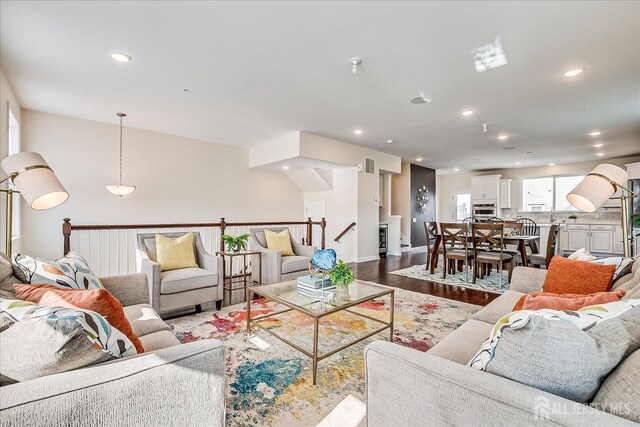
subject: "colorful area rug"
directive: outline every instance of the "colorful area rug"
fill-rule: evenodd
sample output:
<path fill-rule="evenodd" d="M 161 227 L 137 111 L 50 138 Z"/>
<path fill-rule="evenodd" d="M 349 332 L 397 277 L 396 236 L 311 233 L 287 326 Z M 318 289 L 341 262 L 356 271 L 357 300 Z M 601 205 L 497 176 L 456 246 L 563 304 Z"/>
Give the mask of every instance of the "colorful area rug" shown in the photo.
<path fill-rule="evenodd" d="M 442 278 L 442 268 L 439 266 L 434 269 L 434 274 L 430 274 L 430 271 L 425 269 L 425 264 L 422 264 L 391 272 L 393 274 L 428 281 L 484 291 L 501 294 L 509 289 L 508 272 L 503 270 L 502 275 L 502 283 L 500 283 L 500 277 L 494 268 L 491 274 L 481 279 L 477 278 L 475 284 L 471 283 L 473 275 L 472 270 L 469 270 L 468 283 L 465 282 L 466 276 L 465 272 L 457 272 L 453 275 L 447 274 L 446 280 Z"/>
<path fill-rule="evenodd" d="M 261 425 L 266 426 L 315 426 L 329 414 L 339 403 L 350 395 L 364 402 L 364 346 L 377 339 L 388 340 L 389 332 L 384 331 L 319 362 L 317 385 L 312 385 L 311 359 L 262 330 L 258 329 L 251 341 L 246 337 L 246 304 L 239 304 L 214 312 L 205 312 L 168 321 L 183 344 L 195 340 L 215 338 L 224 342 L 227 364 L 226 405 L 227 426 Z M 396 343 L 422 351 L 427 350 L 466 321 L 480 307 L 432 296 L 395 289 L 395 318 L 394 339 Z M 319 345 L 322 352 L 334 348 L 372 329 L 373 322 L 349 313 L 335 313 L 321 319 Z M 280 334 L 311 349 L 313 323 L 308 317 L 292 311 L 267 319 L 268 327 Z M 388 296 L 380 300 L 362 304 L 354 310 L 375 318 L 388 319 Z M 263 299 L 252 302 L 252 316 L 264 315 L 283 308 Z"/>

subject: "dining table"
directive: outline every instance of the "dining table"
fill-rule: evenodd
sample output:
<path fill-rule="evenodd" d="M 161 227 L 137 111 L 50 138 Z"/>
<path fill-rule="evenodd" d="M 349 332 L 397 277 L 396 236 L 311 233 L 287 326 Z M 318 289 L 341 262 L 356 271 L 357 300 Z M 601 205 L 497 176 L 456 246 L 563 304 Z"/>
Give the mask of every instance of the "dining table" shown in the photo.
<path fill-rule="evenodd" d="M 531 248 L 532 253 L 537 254 L 539 250 L 538 247 L 538 243 L 540 239 L 540 235 L 517 235 L 504 235 L 503 240 L 504 244 L 516 245 L 520 254 L 523 266 L 528 266 L 527 245 Z M 434 243 L 432 251 L 431 249 L 430 269 L 430 273 L 434 274 L 434 268 L 437 262 L 438 250 L 442 240 L 442 236 L 439 232 L 434 235 Z M 472 234 L 469 233 L 463 236 L 469 244 L 472 238 Z"/>

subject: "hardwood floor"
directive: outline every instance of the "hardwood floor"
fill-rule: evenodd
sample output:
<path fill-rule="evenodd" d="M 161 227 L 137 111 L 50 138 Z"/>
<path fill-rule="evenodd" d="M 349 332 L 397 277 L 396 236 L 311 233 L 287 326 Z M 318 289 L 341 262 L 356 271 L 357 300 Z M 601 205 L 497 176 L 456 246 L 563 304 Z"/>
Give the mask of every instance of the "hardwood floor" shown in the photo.
<path fill-rule="evenodd" d="M 350 264 L 357 279 L 368 281 L 412 291 L 482 306 L 487 305 L 500 295 L 498 294 L 417 279 L 391 274 L 391 272 L 418 264 L 425 264 L 426 251 L 406 252 L 401 256 L 391 256 L 372 261 Z M 243 292 L 235 291 L 230 302 L 226 296 L 222 305 L 226 306 L 236 304 L 244 301 Z"/>
<path fill-rule="evenodd" d="M 372 261 L 351 264 L 356 278 L 398 288 L 468 303 L 480 305 L 486 305 L 498 297 L 498 294 L 466 288 L 438 283 L 391 274 L 392 271 L 410 267 L 417 264 L 426 264 L 426 251 L 406 252 L 399 256 L 391 256 Z"/>

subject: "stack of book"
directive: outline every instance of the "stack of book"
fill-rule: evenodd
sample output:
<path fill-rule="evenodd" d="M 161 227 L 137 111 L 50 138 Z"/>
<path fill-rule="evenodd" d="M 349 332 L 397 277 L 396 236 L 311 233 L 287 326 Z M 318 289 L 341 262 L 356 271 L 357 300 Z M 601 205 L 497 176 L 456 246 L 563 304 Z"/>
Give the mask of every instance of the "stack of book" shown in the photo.
<path fill-rule="evenodd" d="M 314 298 L 323 296 L 323 291 L 329 291 L 335 289 L 335 285 L 332 285 L 329 277 L 319 277 L 308 275 L 299 277 L 297 281 L 297 285 L 298 293 L 304 296 Z"/>

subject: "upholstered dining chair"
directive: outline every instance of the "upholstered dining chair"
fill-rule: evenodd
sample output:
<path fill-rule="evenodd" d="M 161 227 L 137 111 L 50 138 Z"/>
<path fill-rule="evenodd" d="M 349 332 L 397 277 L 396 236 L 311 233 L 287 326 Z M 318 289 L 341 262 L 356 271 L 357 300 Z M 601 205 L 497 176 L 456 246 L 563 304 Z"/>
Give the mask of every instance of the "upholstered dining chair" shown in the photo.
<path fill-rule="evenodd" d="M 169 311 L 193 306 L 200 312 L 202 304 L 215 301 L 217 310 L 221 308 L 223 297 L 222 272 L 222 258 L 209 254 L 204 248 L 201 237 L 199 232 L 193 232 L 193 244 L 197 268 L 187 268 L 165 271 L 161 271 L 161 266 L 157 261 L 156 242 L 155 235 L 160 234 L 168 238 L 173 239 L 183 236 L 185 232 L 175 232 L 171 233 L 146 233 L 137 235 L 137 251 L 139 259 L 141 272 L 147 274 L 150 285 L 150 298 L 151 304 L 156 311 L 161 314 Z"/>
<path fill-rule="evenodd" d="M 423 224 L 424 226 L 426 238 L 426 264 L 425 269 L 428 270 L 430 269 L 430 262 L 432 254 L 432 248 L 434 244 L 437 233 L 437 225 L 438 225 L 436 221 L 432 221 L 428 222 L 426 220 Z M 438 247 L 438 254 L 444 253 L 442 247 Z M 436 258 L 434 263 L 434 267 L 437 267 L 437 263 L 438 259 Z"/>
<path fill-rule="evenodd" d="M 264 228 L 250 229 L 250 249 L 261 253 L 262 258 L 261 262 L 262 268 L 262 284 L 267 284 L 280 282 L 295 279 L 298 277 L 309 274 L 309 262 L 316 251 L 316 247 L 298 244 L 294 239 L 289 229 L 289 233 L 294 256 L 282 256 L 281 252 L 277 250 L 268 248 L 264 230 L 268 230 L 277 233 L 284 231 L 288 227 L 281 227 L 279 228 Z M 252 277 L 255 282 L 257 277 Z"/>
<path fill-rule="evenodd" d="M 445 279 L 447 273 L 456 274 L 456 264 L 458 271 L 462 271 L 463 264 L 465 271 L 465 282 L 468 282 L 469 263 L 473 258 L 473 254 L 472 250 L 468 245 L 468 224 L 462 223 L 440 223 L 440 230 L 442 242 L 441 246 L 443 251 L 444 262 L 443 271 L 443 279 Z"/>
<path fill-rule="evenodd" d="M 476 283 L 476 278 L 482 278 L 486 274 L 490 273 L 490 267 L 495 265 L 498 271 L 500 285 L 502 285 L 502 271 L 508 263 L 509 280 L 510 280 L 513 268 L 513 255 L 504 251 L 504 223 L 495 224 L 483 223 L 472 223 L 473 249 L 473 256 L 475 265 L 473 279 L 473 283 Z"/>
<path fill-rule="evenodd" d="M 559 224 L 551 224 L 548 237 L 546 250 L 544 254 L 529 254 L 527 257 L 530 265 L 535 268 L 539 268 L 543 267 L 548 268 L 552 259 L 556 252 L 557 243 L 559 230 Z M 515 257 L 515 261 L 519 264 L 523 263 L 519 254 Z"/>

